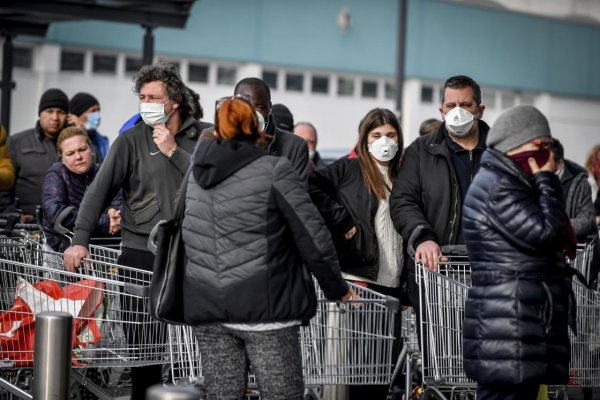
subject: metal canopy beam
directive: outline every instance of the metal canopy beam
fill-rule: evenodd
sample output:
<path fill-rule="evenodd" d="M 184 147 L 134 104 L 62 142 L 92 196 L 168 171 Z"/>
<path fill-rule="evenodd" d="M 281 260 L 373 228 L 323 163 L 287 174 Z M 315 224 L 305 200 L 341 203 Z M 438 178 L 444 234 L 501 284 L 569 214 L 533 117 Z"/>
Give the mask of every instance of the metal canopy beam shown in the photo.
<path fill-rule="evenodd" d="M 11 13 L 25 15 L 33 21 L 37 20 L 48 20 L 54 22 L 70 20 L 98 20 L 114 22 L 130 23 L 158 27 L 184 28 L 192 5 L 194 0 L 167 0 L 159 2 L 149 1 L 122 1 L 90 0 L 74 1 L 60 0 L 48 1 L 30 0 L 26 1 L 20 0 L 1 0 L 0 5 L 0 19 L 2 14 Z"/>
<path fill-rule="evenodd" d="M 190 10 L 195 0 L 0 0 L 0 33 L 4 38 L 2 72 L 2 80 L 0 84 L 1 95 L 0 122 L 4 123 L 8 130 L 10 119 L 11 92 L 14 87 L 12 80 L 13 56 L 13 48 L 12 39 L 19 34 L 38 36 L 45 36 L 50 23 L 80 20 L 96 20 L 140 25 L 145 29 L 144 44 L 143 50 L 145 63 L 151 63 L 154 52 L 154 44 L 153 29 L 157 27 L 184 28 L 188 19 Z"/>

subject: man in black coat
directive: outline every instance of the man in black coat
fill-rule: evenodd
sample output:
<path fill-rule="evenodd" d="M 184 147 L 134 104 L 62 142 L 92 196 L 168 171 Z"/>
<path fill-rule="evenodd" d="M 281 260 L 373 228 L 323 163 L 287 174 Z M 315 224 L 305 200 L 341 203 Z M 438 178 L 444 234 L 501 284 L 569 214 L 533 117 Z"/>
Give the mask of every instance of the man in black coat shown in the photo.
<path fill-rule="evenodd" d="M 23 210 L 23 220 L 32 220 L 37 205 L 41 205 L 41 197 L 43 181 L 50 166 L 59 159 L 56 147 L 56 140 L 61 130 L 66 126 L 69 107 L 69 100 L 66 94 L 60 89 L 52 88 L 45 91 L 41 97 L 38 109 L 39 117 L 35 127 L 9 136 L 8 143 L 8 149 L 15 171 L 16 179 L 13 191 L 3 193 L 8 204 L 18 201 L 15 205 Z"/>
<path fill-rule="evenodd" d="M 270 90 L 267 84 L 262 80 L 258 78 L 244 78 L 235 85 L 234 94 L 248 97 L 254 107 L 263 119 L 263 129 L 269 141 L 267 149 L 270 155 L 281 156 L 288 158 L 304 182 L 307 182 L 308 170 L 308 150 L 304 140 L 294 134 L 278 128 L 275 123 L 272 113 L 272 107 Z"/>

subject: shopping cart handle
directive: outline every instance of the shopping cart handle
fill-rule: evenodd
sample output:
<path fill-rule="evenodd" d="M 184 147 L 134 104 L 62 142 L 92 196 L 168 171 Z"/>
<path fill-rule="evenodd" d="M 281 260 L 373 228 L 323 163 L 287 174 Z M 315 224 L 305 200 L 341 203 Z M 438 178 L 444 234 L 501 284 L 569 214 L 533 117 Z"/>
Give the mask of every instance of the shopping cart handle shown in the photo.
<path fill-rule="evenodd" d="M 69 229 L 62 225 L 65 220 L 71 213 L 74 208 L 74 206 L 69 206 L 67 207 L 66 207 L 57 215 L 53 228 L 56 232 L 66 236 L 70 233 Z"/>
<path fill-rule="evenodd" d="M 465 245 L 443 245 L 445 246 L 441 246 L 441 251 L 443 255 L 450 256 L 465 256 L 468 254 L 467 249 Z"/>
<path fill-rule="evenodd" d="M 385 299 L 385 307 L 393 311 L 398 311 L 400 308 L 400 303 L 399 299 L 396 298 L 391 296 L 386 296 Z"/>

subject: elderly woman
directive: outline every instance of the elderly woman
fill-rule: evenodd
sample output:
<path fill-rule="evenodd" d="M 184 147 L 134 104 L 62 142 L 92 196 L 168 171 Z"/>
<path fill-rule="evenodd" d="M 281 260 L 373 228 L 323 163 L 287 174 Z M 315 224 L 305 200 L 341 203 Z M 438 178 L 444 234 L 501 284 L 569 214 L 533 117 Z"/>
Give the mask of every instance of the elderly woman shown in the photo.
<path fill-rule="evenodd" d="M 567 325 L 574 316 L 570 314 L 571 275 L 575 272 L 566 265 L 565 253 L 574 258 L 576 246 L 575 235 L 566 214 L 560 181 L 555 173 L 556 165 L 550 157 L 549 142 L 551 138 L 549 125 L 545 116 L 534 107 L 524 105 L 511 108 L 498 117 L 487 138 L 488 148 L 482 156 L 481 167 L 467 194 L 463 211 L 464 234 L 472 270 L 472 283 L 465 306 L 464 333 L 464 368 L 467 376 L 477 382 L 477 400 L 536 400 L 539 384 L 564 385 L 569 377 L 570 345 Z"/>
<path fill-rule="evenodd" d="M 70 244 L 68 238 L 53 229 L 58 216 L 68 207 L 73 207 L 60 224 L 69 230 L 73 230 L 75 222 L 84 193 L 96 175 L 98 168 L 93 162 L 93 154 L 91 142 L 84 130 L 74 127 L 69 127 L 62 130 L 57 139 L 57 150 L 59 154 L 60 160 L 51 166 L 44 180 L 42 192 L 42 208 L 43 212 L 42 225 L 49 247 L 58 252 L 64 251 Z M 100 236 L 113 235 L 120 231 L 120 218 L 121 196 L 117 195 L 108 208 L 100 217 L 94 236 Z"/>
<path fill-rule="evenodd" d="M 288 159 L 269 155 L 265 148 L 266 139 L 259 130 L 257 114 L 249 99 L 235 97 L 219 102 L 215 119 L 215 140 L 201 141 L 192 161 L 192 172 L 189 176 L 182 227 L 182 234 L 187 262 L 184 268 L 183 294 L 185 322 L 194 327 L 199 341 L 208 400 L 242 398 L 245 390 L 248 358 L 256 375 L 262 399 L 303 399 L 301 354 L 298 331 L 301 323 L 310 319 L 316 313 L 316 300 L 310 270 L 329 299 L 347 300 L 353 293 L 342 279 L 330 234 L 306 192 L 303 182 Z"/>

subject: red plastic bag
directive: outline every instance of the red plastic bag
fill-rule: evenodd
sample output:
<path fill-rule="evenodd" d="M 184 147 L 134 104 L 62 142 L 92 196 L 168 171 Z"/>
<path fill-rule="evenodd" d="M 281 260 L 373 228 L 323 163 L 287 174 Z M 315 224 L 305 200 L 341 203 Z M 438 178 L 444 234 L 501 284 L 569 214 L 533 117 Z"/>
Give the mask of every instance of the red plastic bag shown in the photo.
<path fill-rule="evenodd" d="M 84 347 L 100 340 L 100 330 L 94 318 L 96 311 L 101 304 L 104 294 L 104 286 L 102 282 L 90 279 L 83 280 L 61 287 L 55 281 L 41 281 L 32 285 L 23 279 L 19 278 L 17 288 L 16 298 L 11 309 L 0 314 L 0 359 L 11 361 L 18 367 L 31 367 L 33 363 L 33 356 L 35 337 L 35 315 L 40 312 L 49 311 L 58 311 L 67 312 L 73 315 L 73 329 L 72 346 Z M 91 338 L 84 342 L 77 335 L 86 327 L 91 333 Z"/>

